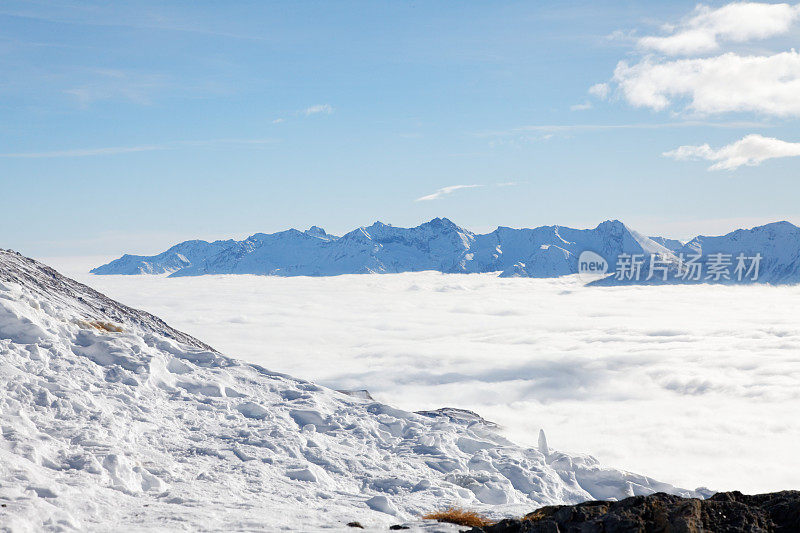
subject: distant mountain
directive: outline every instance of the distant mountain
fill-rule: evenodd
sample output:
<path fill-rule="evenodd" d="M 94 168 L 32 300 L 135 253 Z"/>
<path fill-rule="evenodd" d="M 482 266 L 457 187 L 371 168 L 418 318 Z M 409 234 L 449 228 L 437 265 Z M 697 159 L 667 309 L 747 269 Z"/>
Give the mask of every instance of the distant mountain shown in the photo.
<path fill-rule="evenodd" d="M 271 234 L 257 233 L 241 241 L 231 240 L 209 242 L 197 240 L 183 242 L 155 256 L 127 255 L 92 270 L 94 274 L 168 274 L 172 277 L 212 274 L 250 274 L 284 276 L 328 276 L 345 274 L 432 271 L 447 273 L 478 273 L 497 272 L 504 277 L 555 277 L 577 273 L 582 252 L 595 252 L 610 276 L 597 284 L 739 282 L 794 283 L 800 281 L 800 228 L 784 221 L 747 230 L 739 230 L 720 237 L 698 236 L 685 244 L 673 239 L 644 236 L 617 220 L 606 221 L 591 229 L 574 229 L 561 226 L 546 226 L 530 229 L 500 227 L 488 234 L 476 234 L 457 225 L 445 218 L 436 218 L 413 228 L 401 228 L 378 222 L 337 237 L 316 226 L 304 231 L 293 229 Z M 703 264 L 701 276 L 685 276 L 681 261 L 692 259 Z M 708 270 L 726 267 L 728 273 L 720 276 Z M 626 261 L 635 263 L 636 276 L 624 265 Z M 736 262 L 739 255 L 747 256 L 744 264 Z M 761 255 L 758 266 L 751 261 L 757 254 Z"/>
<path fill-rule="evenodd" d="M 782 221 L 747 229 L 739 229 L 722 236 L 698 236 L 674 251 L 675 260 L 671 261 L 664 275 L 659 274 L 650 279 L 633 279 L 621 280 L 615 275 L 594 283 L 601 285 L 685 283 L 752 283 L 791 284 L 800 282 L 800 228 L 786 221 Z"/>
<path fill-rule="evenodd" d="M 668 249 L 615 220 L 602 223 L 593 229 L 579 230 L 558 226 L 547 226 L 531 229 L 500 227 L 488 234 L 475 234 L 444 218 L 437 218 L 413 228 L 398 228 L 379 222 L 352 231 L 341 237 L 331 236 L 317 226 L 303 232 L 295 229 L 271 234 L 255 234 L 241 241 L 186 241 L 156 256 L 137 256 L 127 255 L 92 270 L 93 274 L 155 274 L 170 273 L 171 277 L 211 274 L 254 274 L 284 276 L 324 276 L 361 273 L 394 273 L 432 270 L 447 273 L 501 272 L 502 276 L 551 277 L 577 273 L 579 254 L 586 250 L 595 251 L 611 264 L 620 253 L 636 254 L 669 253 Z"/>
<path fill-rule="evenodd" d="M 200 261 L 207 257 L 212 256 L 234 245 L 236 241 L 232 240 L 208 242 L 201 240 L 190 240 L 178 244 L 155 256 L 143 256 L 126 254 L 108 264 L 90 271 L 99 274 L 161 274 L 174 272 Z"/>
<path fill-rule="evenodd" d="M 656 236 L 651 236 L 650 239 L 657 243 L 674 252 L 680 249 L 685 244 L 679 240 Z"/>
<path fill-rule="evenodd" d="M 594 229 L 579 230 L 560 226 L 548 226 L 532 229 L 522 229 L 500 228 L 489 234 L 481 237 L 478 248 L 482 252 L 494 245 L 499 254 L 498 263 L 503 277 L 555 277 L 577 273 L 579 256 L 585 251 L 591 251 L 602 257 L 612 268 L 620 254 L 640 254 L 646 256 L 653 254 L 670 255 L 670 251 L 648 238 L 629 228 L 617 220 L 603 222 Z M 480 271 L 494 271 L 491 267 Z"/>
<path fill-rule="evenodd" d="M 761 254 L 759 278 L 764 282 L 775 283 L 797 282 L 800 278 L 800 228 L 786 221 L 781 221 L 749 229 L 740 229 L 722 236 L 697 236 L 677 251 L 686 255 L 699 254 L 706 258 L 722 253 L 732 255 L 731 259 L 735 266 L 737 256 L 742 253 L 749 258 L 757 253 Z"/>

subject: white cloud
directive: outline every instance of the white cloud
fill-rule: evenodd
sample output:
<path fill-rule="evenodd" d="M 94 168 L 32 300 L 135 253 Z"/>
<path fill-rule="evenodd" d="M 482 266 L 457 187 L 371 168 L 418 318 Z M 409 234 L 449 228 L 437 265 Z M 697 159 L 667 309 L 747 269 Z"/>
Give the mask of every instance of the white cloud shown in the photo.
<path fill-rule="evenodd" d="M 553 448 L 588 452 L 610 464 L 690 487 L 736 488 L 752 494 L 797 485 L 797 473 L 784 461 L 764 458 L 792 457 L 800 440 L 797 356 L 800 351 L 800 329 L 786 310 L 796 308 L 800 288 L 695 286 L 647 287 L 619 287 L 612 290 L 592 290 L 567 279 L 502 279 L 490 274 L 458 275 L 419 273 L 325 277 L 213 276 L 173 279 L 156 276 L 92 276 L 83 269 L 77 279 L 136 308 L 155 313 L 172 325 L 248 362 L 338 388 L 367 389 L 379 400 L 410 411 L 448 405 L 472 410 L 503 425 L 510 440 L 536 446 L 539 426 L 544 428 Z M 250 323 L 236 322 L 244 314 Z"/>
<path fill-rule="evenodd" d="M 283 123 L 284 121 L 284 119 L 282 118 L 277 118 L 271 121 L 273 122 L 271 123 L 276 124 Z"/>
<path fill-rule="evenodd" d="M 571 111 L 579 111 L 588 110 L 592 108 L 592 104 L 589 102 L 584 102 L 584 103 L 572 105 L 570 108 Z"/>
<path fill-rule="evenodd" d="M 668 55 L 686 55 L 701 54 L 715 51 L 720 48 L 720 41 L 739 43 L 757 39 L 763 39 L 787 33 L 800 15 L 800 5 L 737 2 L 728 4 L 717 9 L 712 9 L 704 5 L 698 5 L 691 16 L 678 25 L 669 28 L 670 36 L 647 36 L 638 40 L 639 46 Z"/>
<path fill-rule="evenodd" d="M 653 51 L 637 62 L 619 61 L 610 84 L 632 106 L 662 110 L 673 107 L 699 115 L 739 112 L 753 112 L 766 115 L 787 117 L 800 115 L 800 54 L 794 49 L 784 52 L 748 54 L 723 49 L 724 45 L 788 34 L 800 19 L 800 5 L 734 2 L 715 9 L 700 4 L 681 24 L 663 26 L 668 35 L 642 37 L 636 41 L 641 49 Z M 608 84 L 599 84 L 590 88 L 590 93 L 601 98 L 607 96 L 611 88 Z M 714 56 L 679 59 L 667 56 L 705 54 L 719 52 Z"/>
<path fill-rule="evenodd" d="M 319 105 L 314 105 L 307 108 L 303 110 L 303 114 L 309 116 L 315 114 L 331 114 L 334 110 L 332 106 L 328 104 L 317 104 Z"/>
<path fill-rule="evenodd" d="M 599 83 L 591 86 L 588 91 L 590 94 L 600 99 L 604 99 L 608 96 L 610 89 L 609 85 L 606 83 Z"/>
<path fill-rule="evenodd" d="M 454 192 L 458 190 L 465 189 L 473 188 L 482 187 L 482 185 L 473 184 L 469 185 L 460 184 L 462 185 L 455 185 L 444 187 L 439 189 L 433 193 L 416 199 L 415 201 L 427 201 L 439 199 Z"/>
<path fill-rule="evenodd" d="M 64 89 L 64 93 L 75 99 L 83 107 L 87 107 L 97 101 L 110 100 L 125 100 L 141 105 L 150 105 L 154 97 L 161 93 L 175 89 L 175 82 L 167 76 L 132 70 L 114 69 L 76 69 L 75 71 L 61 74 L 75 77 L 74 86 Z"/>
<path fill-rule="evenodd" d="M 725 129 L 730 128 L 736 129 L 747 128 L 767 128 L 772 126 L 767 122 L 744 121 L 733 121 L 719 122 L 695 120 L 684 120 L 676 122 L 612 124 L 546 124 L 521 126 L 506 130 L 476 132 L 472 134 L 479 138 L 500 138 L 511 137 L 524 138 L 528 140 L 546 140 L 552 138 L 555 133 L 564 133 L 624 130 L 647 130 L 693 128 L 701 127 Z M 526 134 L 532 132 L 546 132 L 545 135 L 531 137 Z"/>
<path fill-rule="evenodd" d="M 769 159 L 800 156 L 800 143 L 794 143 L 755 134 L 751 134 L 735 142 L 715 150 L 707 144 L 695 146 L 688 145 L 663 153 L 664 156 L 680 160 L 702 159 L 715 162 L 708 170 L 734 170 L 742 166 L 756 166 Z"/>
<path fill-rule="evenodd" d="M 613 77 L 627 101 L 637 107 L 647 107 L 657 110 L 662 110 L 682 99 L 688 100 L 687 109 L 703 114 L 711 114 L 748 111 L 778 116 L 800 116 L 800 54 L 794 50 L 767 56 L 742 56 L 732 53 L 728 53 L 714 57 L 676 60 L 660 62 L 649 57 L 632 66 L 623 61 L 617 65 Z"/>

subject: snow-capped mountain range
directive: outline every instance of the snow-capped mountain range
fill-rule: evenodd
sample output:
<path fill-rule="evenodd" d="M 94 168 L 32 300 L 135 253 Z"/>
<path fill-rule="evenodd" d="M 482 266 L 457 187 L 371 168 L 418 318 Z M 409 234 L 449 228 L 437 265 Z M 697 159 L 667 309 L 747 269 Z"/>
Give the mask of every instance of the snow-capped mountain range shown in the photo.
<path fill-rule="evenodd" d="M 674 273 L 667 277 L 667 282 L 684 282 L 678 265 L 684 256 L 702 255 L 704 263 L 711 254 L 730 254 L 732 264 L 738 254 L 761 255 L 760 276 L 755 281 L 774 283 L 794 283 L 800 281 L 800 229 L 787 222 L 780 222 L 715 237 L 698 236 L 685 244 L 673 239 L 644 236 L 617 220 L 603 222 L 593 229 L 575 229 L 559 226 L 546 226 L 530 229 L 499 228 L 488 234 L 476 234 L 458 226 L 446 218 L 437 218 L 413 228 L 400 228 L 378 222 L 336 237 L 315 226 L 305 231 L 292 229 L 272 234 L 257 233 L 241 241 L 230 240 L 210 242 L 196 240 L 180 243 L 155 256 L 126 255 L 92 270 L 93 274 L 168 274 L 173 277 L 212 274 L 252 274 L 286 276 L 323 276 L 363 273 L 390 273 L 431 270 L 447 273 L 474 273 L 499 272 L 501 276 L 552 277 L 578 273 L 581 252 L 590 251 L 602 257 L 607 263 L 609 274 L 613 274 L 621 256 L 641 256 L 645 273 L 654 255 L 672 263 Z M 607 282 L 646 282 L 646 279 L 615 280 L 613 276 Z M 704 274 L 700 281 L 724 282 L 728 279 L 706 279 Z"/>
<path fill-rule="evenodd" d="M 501 436 L 495 426 L 476 415 L 449 409 L 414 414 L 374 401 L 366 394 L 350 395 L 227 357 L 147 313 L 134 310 L 15 252 L 0 250 L 0 503 L 0 524 L 13 531 L 68 530 L 254 530 L 343 528 L 349 520 L 376 527 L 417 519 L 421 514 L 452 504 L 486 511 L 496 516 L 525 513 L 540 505 L 624 497 L 661 491 L 695 497 L 709 494 L 683 490 L 643 476 L 601 466 L 593 457 L 552 451 L 542 433 L 537 450 L 519 447 Z M 439 244 L 445 247 L 454 243 L 444 238 Z"/>
<path fill-rule="evenodd" d="M 552 277 L 577 272 L 579 252 L 590 249 L 610 258 L 622 253 L 670 253 L 667 248 L 615 221 L 604 222 L 592 230 L 578 230 L 557 226 L 523 229 L 500 227 L 488 234 L 475 234 L 444 218 L 437 218 L 413 228 L 400 228 L 377 222 L 367 227 L 361 227 L 340 237 L 331 236 L 316 226 L 304 232 L 293 229 L 273 234 L 256 234 L 242 241 L 189 241 L 181 243 L 156 256 L 125 256 L 92 270 L 93 274 L 119 274 L 168 273 L 173 277 L 209 274 L 262 274 L 284 276 L 304 275 L 321 276 L 360 273 L 389 273 L 432 270 L 451 273 L 501 272 L 503 276 L 518 275 L 537 277 Z"/>

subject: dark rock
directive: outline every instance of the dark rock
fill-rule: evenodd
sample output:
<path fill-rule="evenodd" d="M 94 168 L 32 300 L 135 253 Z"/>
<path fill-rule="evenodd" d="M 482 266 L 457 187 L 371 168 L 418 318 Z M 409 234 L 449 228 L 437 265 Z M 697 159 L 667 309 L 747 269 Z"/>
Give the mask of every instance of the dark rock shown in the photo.
<path fill-rule="evenodd" d="M 682 498 L 664 493 L 632 497 L 619 501 L 593 501 L 567 506 L 547 506 L 528 514 L 522 519 L 507 519 L 491 526 L 471 529 L 471 533 L 701 533 L 705 532 L 724 533 L 781 533 L 800 532 L 800 491 L 787 491 L 757 495 L 746 495 L 736 491 L 716 494 L 707 500 Z"/>
<path fill-rule="evenodd" d="M 373 401 L 375 400 L 371 395 L 368 390 L 364 389 L 352 390 L 343 390 L 337 389 L 337 392 L 344 394 L 348 396 L 364 400 Z"/>
<path fill-rule="evenodd" d="M 359 523 L 360 522 L 355 521 L 354 522 L 350 522 L 346 525 L 349 527 L 353 528 L 357 528 L 364 529 L 364 526 Z"/>
<path fill-rule="evenodd" d="M 455 423 L 460 423 L 468 425 L 477 424 L 489 428 L 496 429 L 501 426 L 491 421 L 485 419 L 476 413 L 470 410 L 448 407 L 444 407 L 435 410 L 417 411 L 415 413 L 431 418 L 442 417 L 446 418 Z"/>
<path fill-rule="evenodd" d="M 411 528 L 408 526 L 396 524 L 389 527 L 390 530 L 407 530 Z"/>

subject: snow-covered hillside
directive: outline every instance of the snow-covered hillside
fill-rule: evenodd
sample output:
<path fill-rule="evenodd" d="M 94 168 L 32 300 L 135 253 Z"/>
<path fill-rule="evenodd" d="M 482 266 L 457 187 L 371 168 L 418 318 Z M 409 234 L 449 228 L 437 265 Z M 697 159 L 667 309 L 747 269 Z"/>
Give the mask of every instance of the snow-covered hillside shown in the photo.
<path fill-rule="evenodd" d="M 357 273 L 393 273 L 432 270 L 450 273 L 502 272 L 502 276 L 550 277 L 577 273 L 579 254 L 587 249 L 600 254 L 612 265 L 620 253 L 635 254 L 670 253 L 668 249 L 628 228 L 619 221 L 607 221 L 593 229 L 579 230 L 557 226 L 546 226 L 533 229 L 517 229 L 501 227 L 488 234 L 475 234 L 444 218 L 437 218 L 413 228 L 398 228 L 378 222 L 352 231 L 340 238 L 332 237 L 316 226 L 307 231 L 289 230 L 273 234 L 256 234 L 242 241 L 187 241 L 155 256 L 124 256 L 91 271 L 95 274 L 134 274 L 170 272 L 172 276 L 190 276 L 206 274 L 262 274 L 284 276 L 306 275 L 321 276 Z"/>
<path fill-rule="evenodd" d="M 0 250 L 0 503 L 0 522 L 11 530 L 126 529 L 137 528 L 215 530 L 341 527 L 352 519 L 376 527 L 414 519 L 421 513 L 452 504 L 488 510 L 494 514 L 516 514 L 540 505 L 663 491 L 696 495 L 639 475 L 600 466 L 594 458 L 551 451 L 543 439 L 538 450 L 520 448 L 499 435 L 491 425 L 475 417 L 456 416 L 450 411 L 413 414 L 225 357 L 202 342 L 173 329 L 151 315 L 127 307 L 14 252 Z"/>

